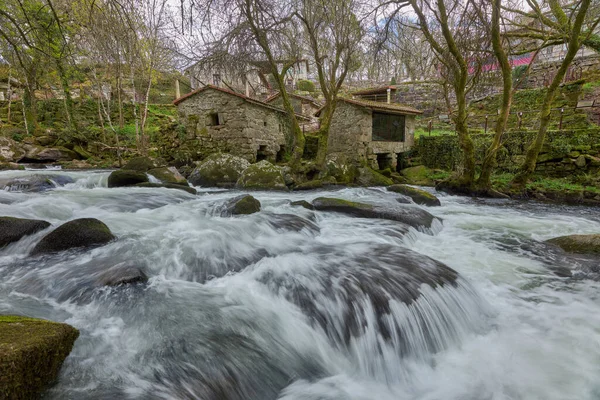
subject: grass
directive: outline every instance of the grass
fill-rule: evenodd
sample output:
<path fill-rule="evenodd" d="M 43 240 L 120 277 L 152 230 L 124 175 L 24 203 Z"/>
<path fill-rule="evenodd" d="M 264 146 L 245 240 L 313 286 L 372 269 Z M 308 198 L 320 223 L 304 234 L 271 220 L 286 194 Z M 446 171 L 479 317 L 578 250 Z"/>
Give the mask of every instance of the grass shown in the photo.
<path fill-rule="evenodd" d="M 582 184 L 575 182 L 568 178 L 534 177 L 532 181 L 525 186 L 529 190 L 545 192 L 578 192 L 585 191 L 600 194 L 600 187 L 596 186 Z M 501 174 L 492 175 L 492 186 L 501 191 L 507 190 L 515 174 L 507 173 L 503 173 Z"/>
<path fill-rule="evenodd" d="M 450 135 L 454 135 L 456 134 L 454 130 L 440 129 L 432 129 L 430 133 L 427 128 L 419 127 L 417 129 L 416 127 L 414 134 L 415 138 L 417 138 L 421 136 L 435 136 Z"/>

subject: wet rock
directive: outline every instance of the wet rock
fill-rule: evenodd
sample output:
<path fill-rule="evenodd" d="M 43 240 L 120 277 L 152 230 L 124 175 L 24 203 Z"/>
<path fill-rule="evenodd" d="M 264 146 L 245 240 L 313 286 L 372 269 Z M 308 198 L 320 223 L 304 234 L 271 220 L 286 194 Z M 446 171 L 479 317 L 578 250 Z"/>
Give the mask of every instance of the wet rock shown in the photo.
<path fill-rule="evenodd" d="M 406 179 L 409 184 L 424 186 L 434 186 L 434 181 L 430 177 L 433 171 L 424 166 L 416 166 L 412 167 L 406 168 L 400 171 L 401 175 Z"/>
<path fill-rule="evenodd" d="M 186 185 L 188 184 L 187 180 L 183 177 L 175 167 L 163 167 L 161 168 L 157 168 L 149 170 L 148 173 L 164 183 L 179 184 Z"/>
<path fill-rule="evenodd" d="M 104 286 L 119 286 L 131 284 L 146 283 L 149 279 L 141 267 L 127 263 L 121 263 L 111 268 L 100 275 L 97 280 L 97 284 Z"/>
<path fill-rule="evenodd" d="M 148 157 L 137 157 L 129 160 L 127 164 L 121 170 L 128 170 L 140 172 L 146 172 L 152 169 L 163 167 L 165 164 L 162 160 L 152 159 Z"/>
<path fill-rule="evenodd" d="M 227 184 L 234 185 L 237 181 L 244 170 L 251 165 L 246 159 L 229 154 L 214 154 L 205 159 L 189 176 L 190 183 L 195 186 L 217 186 L 222 187 Z"/>
<path fill-rule="evenodd" d="M 558 246 L 564 250 L 565 252 L 583 254 L 600 254 L 600 234 L 589 234 L 587 235 L 571 235 L 554 238 L 547 241 L 547 242 Z"/>
<path fill-rule="evenodd" d="M 181 184 L 163 183 L 156 183 L 144 182 L 133 185 L 136 187 L 155 188 L 164 188 L 182 190 L 194 195 L 197 195 L 197 190 L 193 188 L 186 185 Z"/>
<path fill-rule="evenodd" d="M 313 190 L 321 188 L 324 186 L 322 180 L 311 180 L 313 181 L 309 181 L 301 183 L 297 185 L 293 188 L 294 191 L 311 190 Z"/>
<path fill-rule="evenodd" d="M 48 385 L 55 381 L 64 361 L 71 351 L 74 343 L 79 335 L 79 331 L 69 325 L 37 319 L 14 316 L 0 316 L 0 396 L 4 399 L 34 399 L 39 398 Z"/>
<path fill-rule="evenodd" d="M 0 179 L 0 188 L 7 191 L 30 192 L 42 192 L 48 190 L 74 182 L 74 179 L 68 176 L 62 175 L 32 175 L 23 177 L 7 179 Z"/>
<path fill-rule="evenodd" d="M 356 179 L 356 184 L 366 187 L 379 186 L 388 186 L 393 184 L 393 181 L 389 178 L 370 168 L 363 167 L 358 169 L 358 175 Z"/>
<path fill-rule="evenodd" d="M 50 223 L 42 220 L 37 220 L 25 219 L 10 217 L 0 217 L 0 248 L 14 242 L 19 241 L 22 237 L 34 234 L 50 226 Z"/>
<path fill-rule="evenodd" d="M 63 224 L 47 235 L 35 246 L 31 254 L 33 255 L 57 252 L 75 248 L 84 248 L 103 245 L 115 239 L 115 237 L 104 223 L 94 218 L 84 218 L 73 220 Z"/>
<path fill-rule="evenodd" d="M 236 187 L 243 189 L 264 190 L 287 190 L 281 168 L 274 165 L 265 160 L 251 165 L 243 171 L 236 183 Z"/>
<path fill-rule="evenodd" d="M 48 148 L 35 146 L 27 151 L 28 152 L 17 161 L 20 163 L 48 163 L 62 161 L 69 161 L 80 158 L 75 152 L 64 147 Z"/>
<path fill-rule="evenodd" d="M 148 176 L 145 172 L 141 172 L 133 170 L 128 170 L 123 169 L 114 171 L 109 175 L 108 180 L 108 188 L 132 186 L 141 183 L 145 183 L 149 182 Z"/>
<path fill-rule="evenodd" d="M 24 156 L 26 152 L 19 143 L 15 142 L 14 140 L 7 137 L 0 137 L 0 161 L 11 162 L 16 162 Z"/>
<path fill-rule="evenodd" d="M 417 207 L 406 206 L 401 208 L 393 208 L 364 203 L 350 201 L 341 199 L 320 197 L 312 201 L 315 210 L 324 211 L 338 212 L 357 217 L 366 218 L 386 219 L 404 223 L 415 228 L 423 227 L 430 228 L 436 217 L 424 210 Z"/>
<path fill-rule="evenodd" d="M 267 221 L 273 228 L 277 230 L 288 231 L 292 231 L 299 232 L 305 230 L 311 233 L 316 234 L 320 232 L 320 228 L 313 222 L 299 216 L 292 214 L 285 214 L 267 213 Z"/>
<path fill-rule="evenodd" d="M 260 211 L 261 207 L 261 203 L 251 195 L 242 195 L 229 200 L 228 200 L 221 212 L 221 216 L 225 217 L 233 215 L 246 215 L 255 213 Z"/>
<path fill-rule="evenodd" d="M 299 201 L 294 201 L 289 204 L 292 206 L 298 206 L 303 207 L 309 210 L 315 210 L 315 208 L 312 204 L 305 200 L 301 200 Z"/>
<path fill-rule="evenodd" d="M 387 190 L 404 195 L 409 197 L 417 204 L 429 206 L 440 206 L 441 204 L 440 200 L 432 194 L 423 190 L 405 185 L 393 185 L 388 187 L 387 186 Z"/>

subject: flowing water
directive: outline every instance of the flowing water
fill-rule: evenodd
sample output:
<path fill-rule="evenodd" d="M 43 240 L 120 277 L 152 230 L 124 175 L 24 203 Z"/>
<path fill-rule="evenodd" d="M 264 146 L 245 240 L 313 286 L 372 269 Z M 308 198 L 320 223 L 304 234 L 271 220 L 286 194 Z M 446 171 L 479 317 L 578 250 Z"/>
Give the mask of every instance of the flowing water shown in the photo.
<path fill-rule="evenodd" d="M 0 173 L 0 179 L 40 175 L 68 175 L 74 182 L 40 193 L 0 191 L 0 215 L 49 220 L 54 226 L 74 218 L 95 217 L 106 223 L 119 240 L 98 248 L 39 257 L 27 256 L 34 246 L 51 228 L 0 249 L 0 312 L 64 321 L 82 332 L 62 369 L 58 383 L 44 396 L 49 399 L 295 399 L 550 400 L 591 400 L 600 398 L 600 285 L 597 281 L 597 260 L 570 257 L 541 242 L 546 239 L 570 233 L 600 233 L 600 220 L 597 210 L 505 201 L 483 202 L 442 195 L 442 206 L 427 210 L 444 221 L 417 230 L 396 222 L 359 218 L 292 207 L 289 201 L 331 196 L 395 207 L 417 207 L 397 203 L 398 195 L 377 188 L 295 193 L 254 193 L 263 205 L 261 213 L 238 217 L 220 217 L 222 204 L 240 192 L 200 189 L 197 197 L 176 189 L 106 188 L 107 172 L 22 171 Z M 107 269 L 124 265 L 142 267 L 150 279 L 148 283 L 107 288 L 98 284 L 98 277 Z"/>

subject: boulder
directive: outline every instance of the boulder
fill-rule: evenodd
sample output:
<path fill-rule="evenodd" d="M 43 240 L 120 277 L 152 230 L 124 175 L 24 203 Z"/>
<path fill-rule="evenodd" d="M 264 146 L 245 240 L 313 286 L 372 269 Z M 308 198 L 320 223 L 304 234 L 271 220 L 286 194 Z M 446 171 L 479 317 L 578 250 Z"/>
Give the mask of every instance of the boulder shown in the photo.
<path fill-rule="evenodd" d="M 275 213 L 266 213 L 266 222 L 274 229 L 278 231 L 293 231 L 298 232 L 305 231 L 314 234 L 318 234 L 320 230 L 319 226 L 307 219 L 293 214 L 281 213 L 283 214 Z"/>
<path fill-rule="evenodd" d="M 313 180 L 305 182 L 304 182 L 297 185 L 292 189 L 296 191 L 309 190 L 313 190 L 318 189 L 323 187 L 323 181 L 321 180 Z"/>
<path fill-rule="evenodd" d="M 415 228 L 423 227 L 430 228 L 436 217 L 424 210 L 417 207 L 406 206 L 399 208 L 384 207 L 382 206 L 345 200 L 336 198 L 319 197 L 311 202 L 316 210 L 323 211 L 339 212 L 356 217 L 367 218 L 386 219 L 401 222 Z"/>
<path fill-rule="evenodd" d="M 80 158 L 77 153 L 64 147 L 48 148 L 35 146 L 26 151 L 28 152 L 17 161 L 20 163 L 48 163 L 62 161 L 69 161 Z"/>
<path fill-rule="evenodd" d="M 147 276 L 144 272 L 143 269 L 135 265 L 124 262 L 116 265 L 100 275 L 97 280 L 97 284 L 104 286 L 119 286 L 131 284 L 145 283 L 149 280 Z"/>
<path fill-rule="evenodd" d="M 433 180 L 430 177 L 432 172 L 428 167 L 422 166 L 409 167 L 402 170 L 400 172 L 406 179 L 409 184 L 424 186 L 433 186 L 434 184 Z"/>
<path fill-rule="evenodd" d="M 264 160 L 249 166 L 249 167 L 244 170 L 236 183 L 236 187 L 243 189 L 264 190 L 287 190 L 281 168 L 276 166 L 265 160 Z"/>
<path fill-rule="evenodd" d="M 367 187 L 378 186 L 388 186 L 393 184 L 393 181 L 389 178 L 370 168 L 362 167 L 358 169 L 358 175 L 356 179 L 355 183 L 361 186 Z"/>
<path fill-rule="evenodd" d="M 37 319 L 14 316 L 0 316 L 0 399 L 38 399 L 49 384 L 55 381 L 64 361 L 71 351 L 74 343 L 79 335 L 79 331 L 69 325 Z"/>
<path fill-rule="evenodd" d="M 146 183 L 150 181 L 146 173 L 133 170 L 128 170 L 123 169 L 114 171 L 109 175 L 108 180 L 108 188 L 119 187 L 132 186 L 141 183 Z"/>
<path fill-rule="evenodd" d="M 298 201 L 294 201 L 289 204 L 292 206 L 297 206 L 305 208 L 311 210 L 315 210 L 314 206 L 312 204 L 305 200 L 300 200 Z"/>
<path fill-rule="evenodd" d="M 159 168 L 164 166 L 164 162 L 161 160 L 154 160 L 147 157 L 137 157 L 129 160 L 127 164 L 121 169 L 128 170 L 140 172 L 146 172 L 152 169 Z"/>
<path fill-rule="evenodd" d="M 74 152 L 78 155 L 80 159 L 85 160 L 86 160 L 93 157 L 93 155 L 82 147 L 83 146 L 77 145 L 75 145 L 73 149 Z M 39 142 L 39 137 L 38 140 Z"/>
<path fill-rule="evenodd" d="M 183 177 L 175 167 L 162 167 L 149 170 L 147 173 L 164 183 L 176 184 L 185 185 L 187 186 L 188 184 L 187 180 Z"/>
<path fill-rule="evenodd" d="M 204 160 L 197 168 L 193 170 L 189 177 L 190 183 L 195 186 L 215 186 L 234 185 L 238 180 L 243 171 L 249 167 L 250 163 L 246 159 L 229 154 L 213 154 Z"/>
<path fill-rule="evenodd" d="M 387 186 L 387 190 L 404 195 L 409 197 L 417 204 L 429 206 L 439 206 L 441 205 L 440 201 L 437 197 L 430 193 L 423 190 L 405 185 L 392 185 L 388 187 Z"/>
<path fill-rule="evenodd" d="M 17 161 L 23 157 L 27 153 L 20 144 L 11 139 L 7 137 L 0 137 L 0 161 L 13 162 Z"/>
<path fill-rule="evenodd" d="M 47 235 L 36 245 L 32 251 L 32 255 L 42 254 L 62 251 L 74 248 L 84 248 L 103 245 L 115 239 L 115 237 L 104 223 L 94 218 L 83 218 L 73 220 L 63 224 Z"/>
<path fill-rule="evenodd" d="M 133 185 L 136 187 L 153 188 L 160 188 L 175 189 L 184 191 L 189 193 L 195 195 L 197 194 L 197 190 L 191 187 L 184 185 L 180 184 L 164 183 L 156 183 L 144 182 Z"/>
<path fill-rule="evenodd" d="M 261 207 L 261 203 L 256 199 L 253 196 L 245 194 L 228 200 L 221 212 L 221 216 L 225 217 L 233 215 L 246 215 L 255 213 L 260 211 Z"/>
<path fill-rule="evenodd" d="M 74 182 L 74 179 L 65 175 L 43 175 L 34 175 L 9 179 L 0 179 L 0 188 L 7 191 L 30 192 L 42 192 L 48 190 Z"/>
<path fill-rule="evenodd" d="M 57 139 L 55 136 L 45 135 L 41 135 L 43 136 L 37 136 L 36 138 L 36 142 L 40 144 L 42 146 L 47 146 L 51 145 L 55 143 Z"/>
<path fill-rule="evenodd" d="M 568 253 L 589 254 L 600 254 L 600 234 L 589 234 L 585 235 L 570 235 L 558 237 L 548 240 L 547 242 L 558 246 Z"/>
<path fill-rule="evenodd" d="M 25 219 L 10 217 L 0 217 L 0 248 L 14 242 L 19 241 L 22 237 L 34 234 L 50 226 L 50 223 L 42 220 L 37 220 Z"/>
<path fill-rule="evenodd" d="M 346 160 L 345 156 L 339 155 L 328 155 L 326 160 L 325 169 L 322 173 L 322 177 L 327 176 L 335 178 L 336 182 L 340 184 L 349 184 L 353 183 L 358 173 L 357 168 L 350 163 Z"/>

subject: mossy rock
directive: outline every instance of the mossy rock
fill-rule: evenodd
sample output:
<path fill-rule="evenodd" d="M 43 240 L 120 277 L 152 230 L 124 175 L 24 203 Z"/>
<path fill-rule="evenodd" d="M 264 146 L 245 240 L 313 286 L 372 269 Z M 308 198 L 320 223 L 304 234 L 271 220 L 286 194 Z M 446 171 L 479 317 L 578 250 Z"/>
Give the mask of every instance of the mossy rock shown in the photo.
<path fill-rule="evenodd" d="M 244 170 L 245 170 L 251 165 L 246 159 L 229 154 L 213 154 L 205 159 L 189 176 L 189 181 L 196 186 L 222 186 L 228 184 L 235 184 L 238 180 Z"/>
<path fill-rule="evenodd" d="M 310 181 L 304 182 L 297 185 L 294 188 L 295 191 L 309 190 L 313 190 L 318 189 L 323 187 L 324 185 L 322 180 L 312 180 Z"/>
<path fill-rule="evenodd" d="M 51 253 L 77 248 L 83 248 L 99 246 L 108 243 L 116 238 L 104 223 L 94 218 L 84 218 L 73 220 L 63 224 L 47 235 L 36 245 L 32 251 L 32 255 Z"/>
<path fill-rule="evenodd" d="M 183 177 L 175 167 L 162 167 L 149 170 L 147 173 L 153 176 L 161 181 L 161 182 L 166 183 L 186 185 L 188 184 L 187 180 Z"/>
<path fill-rule="evenodd" d="M 407 179 L 407 183 L 415 185 L 426 186 L 434 186 L 434 181 L 430 177 L 432 173 L 432 170 L 424 166 L 417 166 L 413 167 L 406 168 L 400 171 L 401 175 Z"/>
<path fill-rule="evenodd" d="M 129 160 L 127 164 L 121 170 L 130 170 L 140 172 L 146 172 L 152 169 L 158 168 L 164 166 L 164 163 L 159 160 L 154 160 L 148 157 L 137 157 Z"/>
<path fill-rule="evenodd" d="M 315 210 L 315 208 L 312 204 L 305 200 L 300 200 L 298 201 L 293 201 L 289 204 L 292 206 L 299 207 L 297 206 L 305 208 L 309 210 Z"/>
<path fill-rule="evenodd" d="M 145 183 L 149 182 L 148 176 L 145 172 L 141 172 L 133 170 L 126 170 L 122 169 L 120 170 L 114 171 L 109 175 L 108 180 L 108 188 L 132 186 L 141 183 Z"/>
<path fill-rule="evenodd" d="M 0 217 L 0 248 L 1 248 L 11 243 L 18 241 L 25 236 L 31 235 L 49 227 L 51 223 L 41 220 L 24 219 L 11 217 Z"/>
<path fill-rule="evenodd" d="M 135 187 L 152 188 L 160 188 L 175 189 L 184 191 L 191 194 L 195 195 L 197 194 L 197 190 L 187 185 L 180 184 L 164 183 L 155 183 L 146 182 L 140 183 L 134 185 Z"/>
<path fill-rule="evenodd" d="M 15 316 L 0 316 L 0 399 L 26 400 L 39 398 L 48 385 L 54 382 L 58 376 L 62 364 L 71 351 L 74 343 L 79 335 L 79 331 L 69 325 L 42 320 Z"/>
<path fill-rule="evenodd" d="M 335 178 L 337 183 L 342 184 L 352 184 L 355 180 L 358 174 L 358 170 L 355 166 L 350 164 L 345 161 L 343 157 L 339 157 L 331 156 L 326 162 L 325 169 L 320 177 L 322 178 L 326 176 L 333 177 Z"/>
<path fill-rule="evenodd" d="M 221 213 L 223 217 L 234 215 L 246 215 L 255 213 L 260 211 L 261 207 L 261 203 L 256 199 L 253 196 L 245 194 L 247 195 L 241 195 L 229 200 L 225 205 L 225 206 Z"/>
<path fill-rule="evenodd" d="M 589 234 L 587 235 L 571 235 L 554 238 L 547 241 L 547 242 L 558 246 L 568 253 L 589 254 L 600 254 L 600 234 Z"/>
<path fill-rule="evenodd" d="M 355 183 L 361 186 L 369 187 L 376 186 L 389 186 L 393 184 L 393 181 L 389 178 L 384 176 L 378 172 L 370 168 L 364 167 L 358 169 L 358 175 L 356 179 Z"/>
<path fill-rule="evenodd" d="M 243 189 L 262 190 L 287 190 L 287 189 L 281 168 L 274 165 L 265 160 L 251 165 L 243 171 L 236 184 L 236 187 Z"/>
<path fill-rule="evenodd" d="M 75 145 L 73 149 L 73 150 L 81 159 L 86 160 L 93 157 L 93 155 L 82 147 L 83 146 L 77 145 Z M 39 137 L 38 140 L 39 142 Z"/>
<path fill-rule="evenodd" d="M 405 185 L 392 185 L 388 187 L 387 186 L 387 190 L 404 195 L 409 197 L 417 204 L 429 206 L 440 206 L 441 204 L 440 200 L 432 194 L 423 190 Z"/>

